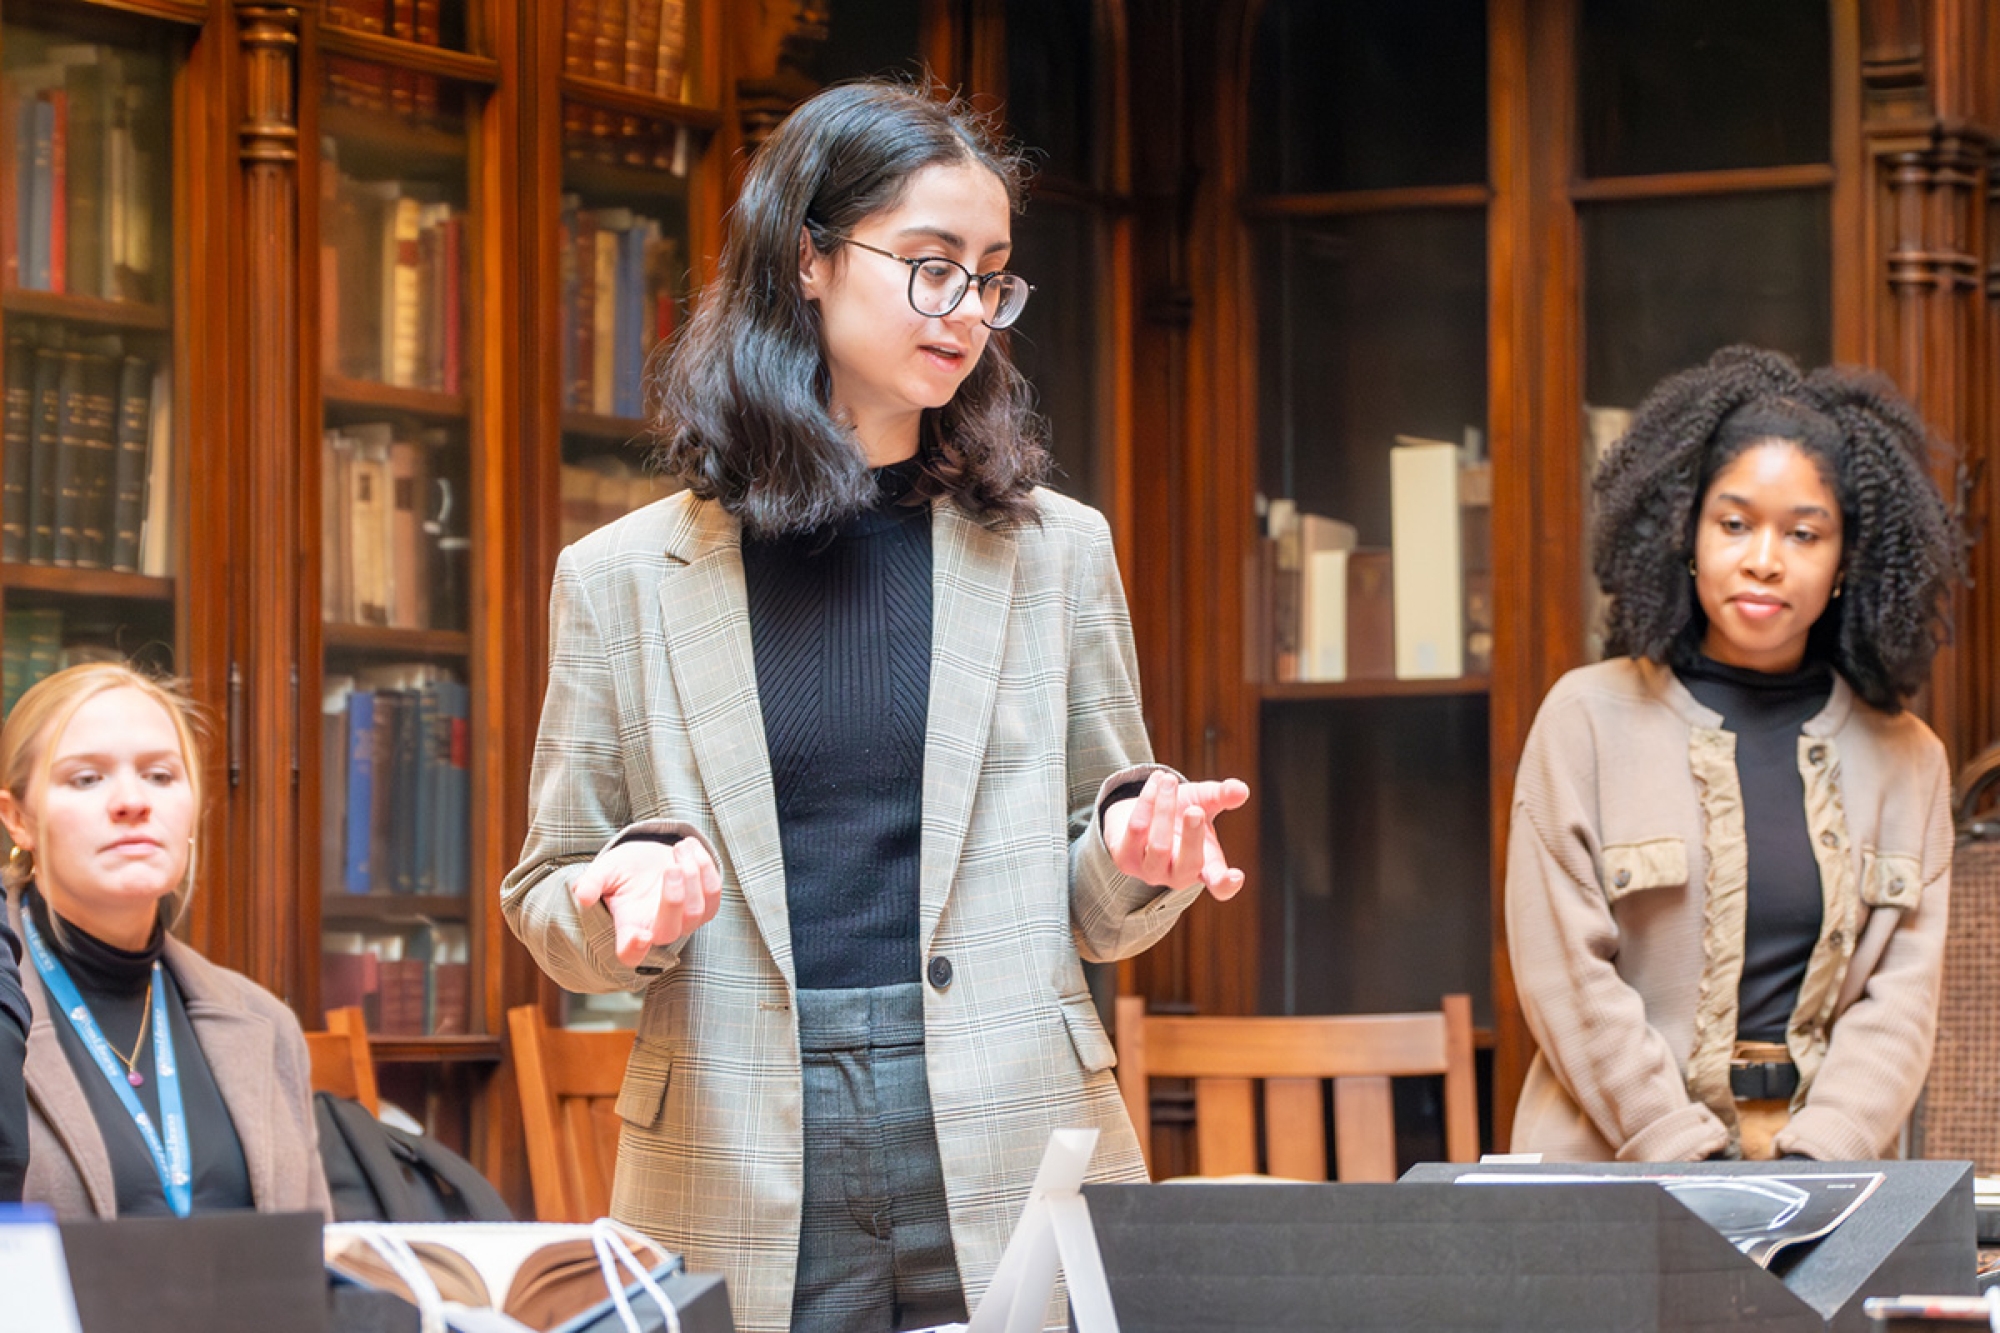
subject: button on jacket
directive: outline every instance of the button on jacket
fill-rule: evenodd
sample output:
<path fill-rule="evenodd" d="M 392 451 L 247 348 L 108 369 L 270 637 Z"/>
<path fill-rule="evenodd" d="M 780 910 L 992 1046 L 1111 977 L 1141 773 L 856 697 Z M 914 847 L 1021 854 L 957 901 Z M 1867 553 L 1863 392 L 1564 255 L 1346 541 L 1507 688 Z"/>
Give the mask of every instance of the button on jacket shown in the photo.
<path fill-rule="evenodd" d="M 1747 852 L 1733 738 L 1664 665 L 1624 658 L 1572 670 L 1549 693 L 1530 733 L 1514 788 L 1505 905 L 1508 945 L 1524 1014 L 1540 1048 L 1521 1094 L 1511 1146 L 1562 1160 L 1686 1161 L 1735 1147 L 1738 1126 L 1728 1080 L 1744 952 Z M 1935 1026 L 1953 842 L 1949 770 L 1940 741 L 1913 713 L 1886 714 L 1863 703 L 1837 674 L 1825 708 L 1803 726 L 1798 748 L 1808 824 L 1822 884 L 1824 914 L 1785 1040 L 1801 1081 L 1775 1150 L 1835 1160 L 1889 1156 L 1928 1071 Z"/>
<path fill-rule="evenodd" d="M 552 587 L 550 677 L 533 767 L 529 840 L 501 892 L 508 920 L 549 974 L 571 990 L 643 993 L 639 1031 L 617 1107 L 623 1123 L 612 1213 L 686 1255 L 690 1268 L 725 1272 L 739 1326 L 748 1332 L 786 1328 L 795 1273 L 803 1178 L 801 1072 L 784 872 L 772 778 L 756 688 L 738 523 L 718 505 L 679 494 L 606 527 L 562 553 Z M 1145 1171 L 1111 1071 L 1114 1051 L 1097 1017 L 1078 961 L 1131 957 L 1162 937 L 1200 888 L 1165 892 L 1116 871 L 1097 824 L 1105 794 L 1150 772 L 1129 624 L 1105 520 L 1090 508 L 1038 490 L 1039 523 L 986 527 L 947 500 L 932 505 L 934 621 L 924 769 L 920 917 L 928 1076 L 955 1246 L 969 1305 L 985 1290 L 1054 1128 L 1098 1127 L 1092 1180 L 1142 1180 Z M 676 947 L 655 949 L 638 971 L 617 962 L 608 911 L 577 912 L 569 887 L 609 842 L 636 832 L 694 835 L 708 845 L 724 878 L 720 914 Z"/>

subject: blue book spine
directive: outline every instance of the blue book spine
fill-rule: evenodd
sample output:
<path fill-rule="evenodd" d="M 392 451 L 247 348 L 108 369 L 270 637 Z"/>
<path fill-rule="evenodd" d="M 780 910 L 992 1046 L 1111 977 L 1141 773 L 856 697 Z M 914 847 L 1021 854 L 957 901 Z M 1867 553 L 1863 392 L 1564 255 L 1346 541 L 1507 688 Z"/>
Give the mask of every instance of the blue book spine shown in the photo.
<path fill-rule="evenodd" d="M 371 869 L 371 820 L 374 786 L 375 716 L 373 692 L 357 690 L 349 696 L 348 713 L 347 825 L 345 838 L 344 881 L 348 894 L 368 894 L 373 887 Z"/>
<path fill-rule="evenodd" d="M 55 106 L 47 98 L 37 97 L 32 100 L 32 115 L 22 119 L 32 122 L 29 152 L 25 159 L 30 165 L 21 206 L 25 243 L 22 285 L 33 290 L 50 290 L 52 283 L 52 229 L 53 223 Z"/>
<path fill-rule="evenodd" d="M 636 419 L 642 413 L 641 372 L 643 362 L 644 234 L 637 224 L 620 234 L 616 316 L 618 330 L 617 353 L 617 415 Z"/>
<path fill-rule="evenodd" d="M 441 775 L 438 820 L 439 894 L 463 895 L 469 891 L 469 795 L 470 701 L 468 688 L 463 682 L 447 680 L 438 684 L 438 707 L 445 720 L 445 749 L 443 771 Z"/>

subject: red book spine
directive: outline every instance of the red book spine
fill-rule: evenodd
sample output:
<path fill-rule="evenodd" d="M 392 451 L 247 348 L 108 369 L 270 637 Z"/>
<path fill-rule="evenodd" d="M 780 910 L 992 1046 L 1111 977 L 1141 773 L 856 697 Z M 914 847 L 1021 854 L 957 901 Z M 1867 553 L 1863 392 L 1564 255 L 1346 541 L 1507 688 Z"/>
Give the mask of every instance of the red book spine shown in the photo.
<path fill-rule="evenodd" d="M 51 139 L 52 183 L 51 197 L 48 202 L 51 214 L 50 243 L 50 278 L 48 290 L 54 293 L 66 293 L 67 247 L 67 146 L 68 110 L 66 89 L 51 89 L 45 95 L 53 109 L 53 130 Z"/>
<path fill-rule="evenodd" d="M 18 100 L 10 90 L 0 90 L 0 287 L 10 290 L 20 287 L 20 240 L 17 227 L 19 189 L 17 156 Z"/>

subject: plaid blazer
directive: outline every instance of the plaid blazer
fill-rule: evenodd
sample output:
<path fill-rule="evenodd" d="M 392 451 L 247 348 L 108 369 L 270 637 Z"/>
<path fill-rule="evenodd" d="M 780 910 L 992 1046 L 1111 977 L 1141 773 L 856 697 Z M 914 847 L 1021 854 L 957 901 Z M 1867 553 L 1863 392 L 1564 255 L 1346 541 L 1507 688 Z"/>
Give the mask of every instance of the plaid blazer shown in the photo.
<path fill-rule="evenodd" d="M 783 1330 L 789 1321 L 802 1204 L 802 1092 L 784 867 L 753 659 L 737 521 L 719 506 L 680 493 L 604 528 L 562 553 L 552 586 L 550 676 L 531 774 L 531 823 L 521 862 L 501 887 L 507 919 L 543 967 L 571 990 L 643 992 L 644 1010 L 616 1110 L 623 1121 L 612 1213 L 686 1255 L 690 1268 L 726 1273 L 739 1328 Z M 1079 960 L 1115 961 L 1158 941 L 1200 890 L 1163 891 L 1115 871 L 1097 825 L 1099 802 L 1114 786 L 1150 772 L 1129 622 L 1107 527 L 1095 510 L 1038 490 L 1039 524 L 985 526 L 948 501 L 933 505 L 934 617 L 921 841 L 921 957 L 950 959 L 948 985 L 924 984 L 928 1076 L 956 1250 L 969 1306 L 987 1286 L 1052 1129 L 1098 1126 L 1094 1180 L 1144 1180 L 1143 1165 L 1111 1072 L 1115 1056 L 1088 994 Z M 650 976 L 617 962 L 608 911 L 578 912 L 569 884 L 604 847 L 641 828 L 700 837 L 712 851 L 724 881 L 719 915 L 678 946 L 653 950 Z"/>

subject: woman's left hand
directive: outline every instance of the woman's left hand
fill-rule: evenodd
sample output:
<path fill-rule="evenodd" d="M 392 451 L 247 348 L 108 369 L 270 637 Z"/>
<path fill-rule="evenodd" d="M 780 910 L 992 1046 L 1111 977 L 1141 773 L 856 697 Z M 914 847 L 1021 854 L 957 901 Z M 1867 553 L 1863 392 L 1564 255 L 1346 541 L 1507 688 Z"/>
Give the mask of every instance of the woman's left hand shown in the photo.
<path fill-rule="evenodd" d="M 1103 827 L 1104 839 L 1118 870 L 1155 886 L 1177 890 L 1200 882 L 1220 901 L 1234 896 L 1244 884 L 1244 873 L 1228 864 L 1213 824 L 1218 814 L 1241 806 L 1250 794 L 1246 783 L 1236 779 L 1204 782 L 1180 782 L 1170 773 L 1155 770 L 1138 796 L 1113 802 L 1104 810 Z"/>

